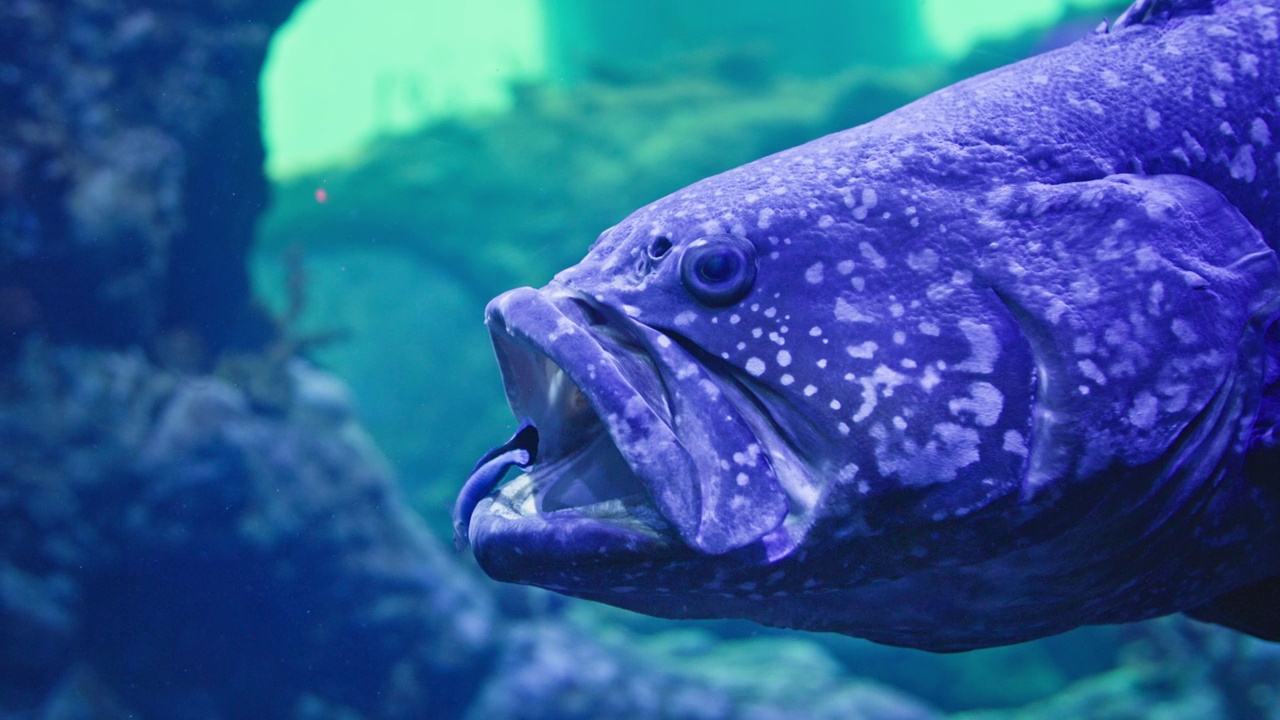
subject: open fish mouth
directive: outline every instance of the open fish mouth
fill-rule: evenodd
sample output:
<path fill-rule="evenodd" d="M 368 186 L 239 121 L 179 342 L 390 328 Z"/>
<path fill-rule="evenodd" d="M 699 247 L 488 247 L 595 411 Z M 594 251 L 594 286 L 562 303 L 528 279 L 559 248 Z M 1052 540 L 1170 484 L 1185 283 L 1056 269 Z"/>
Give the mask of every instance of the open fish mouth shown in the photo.
<path fill-rule="evenodd" d="M 511 440 L 484 455 L 461 492 L 455 513 L 458 523 L 456 540 L 462 545 L 471 533 L 470 522 L 482 502 L 489 501 L 482 511 L 511 524 L 538 517 L 542 522 L 595 520 L 664 544 L 674 533 L 653 504 L 644 487 L 581 389 L 559 365 L 533 348 L 499 345 L 508 356 L 503 372 L 514 376 L 508 390 L 518 395 L 513 401 L 527 416 Z M 505 473 L 514 467 L 523 471 L 508 483 L 501 484 Z M 510 337 L 506 342 L 521 342 Z"/>
<path fill-rule="evenodd" d="M 676 440 L 660 377 L 631 339 L 606 328 L 583 301 L 566 295 L 549 298 L 545 293 L 522 287 L 496 298 L 487 309 L 486 318 L 512 412 L 525 421 L 512 439 L 484 456 L 468 480 L 455 507 L 455 535 L 460 545 L 469 540 L 486 571 L 513 580 L 503 569 L 518 560 L 523 569 L 540 561 L 557 563 L 581 554 L 670 551 L 681 546 L 676 529 L 667 521 L 641 476 L 646 473 L 693 479 L 686 455 Z M 696 514 L 696 498 L 665 486 L 657 492 L 676 516 Z M 504 485 L 501 478 L 514 467 L 522 471 Z"/>
<path fill-rule="evenodd" d="M 722 554 L 759 540 L 781 525 L 788 504 L 750 421 L 718 388 L 724 385 L 666 335 L 553 285 L 540 291 L 521 287 L 491 301 L 486 317 L 512 411 L 525 421 L 511 440 L 482 457 L 455 505 L 455 530 L 461 545 L 469 540 L 483 568 L 498 579 L 528 582 L 535 566 L 622 561 L 626 555 Z M 514 467 L 523 472 L 502 485 L 503 476 Z M 740 458 L 738 466 L 725 462 L 725 457 Z"/>

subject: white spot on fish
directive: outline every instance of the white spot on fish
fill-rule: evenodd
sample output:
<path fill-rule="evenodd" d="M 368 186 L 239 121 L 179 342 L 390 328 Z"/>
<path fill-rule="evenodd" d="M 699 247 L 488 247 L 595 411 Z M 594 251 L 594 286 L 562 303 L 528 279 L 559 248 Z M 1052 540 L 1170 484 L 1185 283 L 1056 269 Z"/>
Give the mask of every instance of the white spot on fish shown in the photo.
<path fill-rule="evenodd" d="M 835 308 L 835 319 L 846 322 L 867 323 L 874 323 L 876 318 L 864 313 L 849 303 L 842 297 L 837 297 Z"/>
<path fill-rule="evenodd" d="M 930 336 L 936 337 L 940 335 L 940 328 L 937 324 L 927 321 L 919 323 L 918 328 L 921 333 Z"/>
<path fill-rule="evenodd" d="M 691 311 L 685 311 L 676 315 L 674 321 L 677 326 L 686 326 L 691 324 L 698 318 L 697 314 Z"/>
<path fill-rule="evenodd" d="M 1238 61 L 1242 73 L 1250 77 L 1258 78 L 1258 65 L 1259 59 L 1257 55 L 1245 52 L 1240 54 Z"/>
<path fill-rule="evenodd" d="M 1207 155 L 1205 150 L 1195 138 L 1188 132 L 1184 130 L 1182 135 L 1186 148 L 1195 159 L 1202 162 L 1206 159 Z"/>
<path fill-rule="evenodd" d="M 862 377 L 859 381 L 862 386 L 862 405 L 852 418 L 853 422 L 860 422 L 868 417 L 875 408 L 878 402 L 877 388 L 880 388 L 885 397 L 891 396 L 895 387 L 907 382 L 907 377 L 884 365 L 879 365 L 870 377 Z"/>
<path fill-rule="evenodd" d="M 922 377 L 919 382 L 922 388 L 927 392 L 931 392 L 933 388 L 942 382 L 941 377 L 935 368 L 931 366 L 927 366 Z"/>
<path fill-rule="evenodd" d="M 776 360 L 778 365 L 782 367 L 786 367 L 790 365 L 792 360 L 791 354 L 786 350 L 782 350 L 777 353 Z"/>
<path fill-rule="evenodd" d="M 781 385 L 788 386 L 794 383 L 794 377 L 789 374 L 783 374 L 780 379 Z"/>
<path fill-rule="evenodd" d="M 823 215 L 819 218 L 818 225 L 819 228 L 824 229 L 831 227 L 834 223 L 834 218 L 830 215 Z"/>
<path fill-rule="evenodd" d="M 822 262 L 817 262 L 808 268 L 805 273 L 805 278 L 808 283 L 813 284 L 819 284 L 823 281 L 824 275 L 824 266 Z"/>
<path fill-rule="evenodd" d="M 1159 112 L 1151 108 L 1147 108 L 1145 111 L 1145 119 L 1147 129 L 1153 131 L 1158 130 L 1161 126 L 1161 116 Z"/>
<path fill-rule="evenodd" d="M 979 373 L 991 373 L 994 369 L 994 364 L 999 356 L 999 342 L 992 327 L 964 319 L 959 322 L 958 327 L 970 344 L 971 352 L 970 357 L 956 366 L 956 370 Z"/>
<path fill-rule="evenodd" d="M 1232 178 L 1250 183 L 1255 180 L 1257 168 L 1253 155 L 1254 147 L 1246 144 L 1239 147 L 1229 166 Z"/>
<path fill-rule="evenodd" d="M 1228 84 L 1235 82 L 1231 66 L 1227 62 L 1215 61 L 1211 65 L 1211 71 L 1214 78 L 1220 82 Z"/>
<path fill-rule="evenodd" d="M 969 397 L 950 400 L 948 406 L 952 414 L 972 413 L 976 424 L 983 427 L 991 427 L 999 420 L 1003 407 L 1003 395 L 995 386 L 986 382 L 976 382 L 969 385 Z"/>
<path fill-rule="evenodd" d="M 1271 141 L 1271 136 L 1269 127 L 1263 118 L 1259 117 L 1253 120 L 1251 125 L 1250 134 L 1252 142 L 1262 147 L 1269 145 Z"/>
<path fill-rule="evenodd" d="M 917 253 L 909 253 L 907 257 L 907 264 L 909 268 L 918 272 L 932 272 L 938 265 L 939 257 L 937 253 L 931 249 L 927 248 Z"/>
<path fill-rule="evenodd" d="M 810 397 L 817 393 L 817 389 L 815 386 L 810 384 L 803 389 L 803 393 L 806 397 Z"/>
<path fill-rule="evenodd" d="M 758 377 L 764 373 L 766 368 L 765 363 L 760 358 L 752 357 L 746 361 L 745 369 L 752 375 Z"/>
<path fill-rule="evenodd" d="M 1176 318 L 1170 323 L 1170 328 L 1179 341 L 1185 344 L 1192 344 L 1198 341 L 1198 335 L 1192 325 L 1182 318 Z"/>
<path fill-rule="evenodd" d="M 1152 427 L 1157 419 L 1158 407 L 1158 399 L 1147 391 L 1143 391 L 1136 396 L 1133 406 L 1128 410 L 1127 417 L 1130 423 L 1141 429 L 1148 429 Z"/>
<path fill-rule="evenodd" d="M 850 346 L 846 347 L 846 351 L 851 357 L 859 359 L 871 359 L 879 347 L 876 342 L 869 340 L 855 346 Z"/>
<path fill-rule="evenodd" d="M 1014 454 L 1024 457 L 1028 456 L 1028 449 L 1023 437 L 1018 431 L 1010 429 L 1005 432 L 1003 438 L 1003 449 Z"/>
<path fill-rule="evenodd" d="M 881 425 L 874 426 L 869 434 L 876 440 L 876 460 L 880 473 L 885 476 L 896 475 L 903 485 L 924 485 L 952 481 L 958 474 L 959 470 L 979 460 L 979 436 L 976 430 L 951 423 L 940 423 L 934 426 L 930 439 L 922 446 L 917 446 L 913 443 L 891 444 L 886 431 Z"/>
<path fill-rule="evenodd" d="M 869 261 L 878 269 L 883 269 L 887 264 L 886 260 L 876 250 L 870 243 L 864 241 L 859 243 L 859 249 L 862 256 Z"/>
<path fill-rule="evenodd" d="M 1077 365 L 1083 375 L 1097 384 L 1101 386 L 1107 384 L 1107 379 L 1105 375 L 1097 365 L 1091 359 L 1085 359 L 1077 362 Z"/>
<path fill-rule="evenodd" d="M 1262 36 L 1265 41 L 1273 42 L 1280 38 L 1280 26 L 1275 18 L 1266 17 L 1262 19 L 1261 25 L 1262 31 Z"/>

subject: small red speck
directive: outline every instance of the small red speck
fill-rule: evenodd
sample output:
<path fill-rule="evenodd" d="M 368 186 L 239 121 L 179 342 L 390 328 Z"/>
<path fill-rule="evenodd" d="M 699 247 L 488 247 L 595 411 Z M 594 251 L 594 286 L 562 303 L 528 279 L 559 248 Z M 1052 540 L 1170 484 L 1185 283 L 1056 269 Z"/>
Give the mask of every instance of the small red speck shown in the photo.
<path fill-rule="evenodd" d="M 326 189 L 322 187 L 315 189 L 314 197 L 317 203 L 322 204 L 327 203 L 328 195 Z"/>

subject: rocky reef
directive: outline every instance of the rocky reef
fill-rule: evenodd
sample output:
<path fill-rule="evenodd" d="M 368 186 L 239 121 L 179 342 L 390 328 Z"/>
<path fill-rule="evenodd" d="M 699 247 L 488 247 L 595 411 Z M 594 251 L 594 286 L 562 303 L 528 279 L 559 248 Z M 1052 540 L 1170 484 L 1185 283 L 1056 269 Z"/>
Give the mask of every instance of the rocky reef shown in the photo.
<path fill-rule="evenodd" d="M 261 169 L 264 153 L 258 130 L 257 76 L 273 30 L 286 20 L 298 0 L 212 0 L 208 2 L 150 5 L 120 0 L 59 2 L 15 0 L 0 7 L 0 191 L 0 350 L 9 357 L 32 330 L 57 340 L 117 346 L 154 343 L 162 333 L 180 334 L 186 346 L 207 359 L 228 345 L 261 342 L 268 330 L 253 305 L 244 263 L 256 218 L 266 204 L 267 188 Z"/>

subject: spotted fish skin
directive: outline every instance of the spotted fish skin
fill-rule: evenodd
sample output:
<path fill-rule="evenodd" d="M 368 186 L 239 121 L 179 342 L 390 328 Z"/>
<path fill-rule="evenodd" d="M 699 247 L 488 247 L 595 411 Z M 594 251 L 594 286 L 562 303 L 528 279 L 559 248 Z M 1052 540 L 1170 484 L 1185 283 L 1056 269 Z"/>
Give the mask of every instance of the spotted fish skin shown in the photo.
<path fill-rule="evenodd" d="M 771 625 L 841 632 L 887 643 L 943 651 L 1013 643 L 1093 623 L 1126 622 L 1184 610 L 1262 635 L 1280 633 L 1214 604 L 1217 598 L 1280 574 L 1280 471 L 1274 465 L 1280 261 L 1280 1 L 1141 0 L 1112 25 L 1073 45 L 954 85 L 866 125 L 820 139 L 694 184 L 639 210 L 600 236 L 584 260 L 540 290 L 517 289 L 492 301 L 487 317 L 514 411 L 549 420 L 540 373 L 562 371 L 589 406 L 580 440 L 562 442 L 566 459 L 596 433 L 608 433 L 612 454 L 584 475 L 602 504 L 537 504 L 548 488 L 572 486 L 571 473 L 537 470 L 496 490 L 467 520 L 476 558 L 490 575 L 668 617 L 742 617 Z M 687 279 L 691 257 L 708 244 L 746 256 L 755 273 L 738 298 L 698 294 Z"/>

